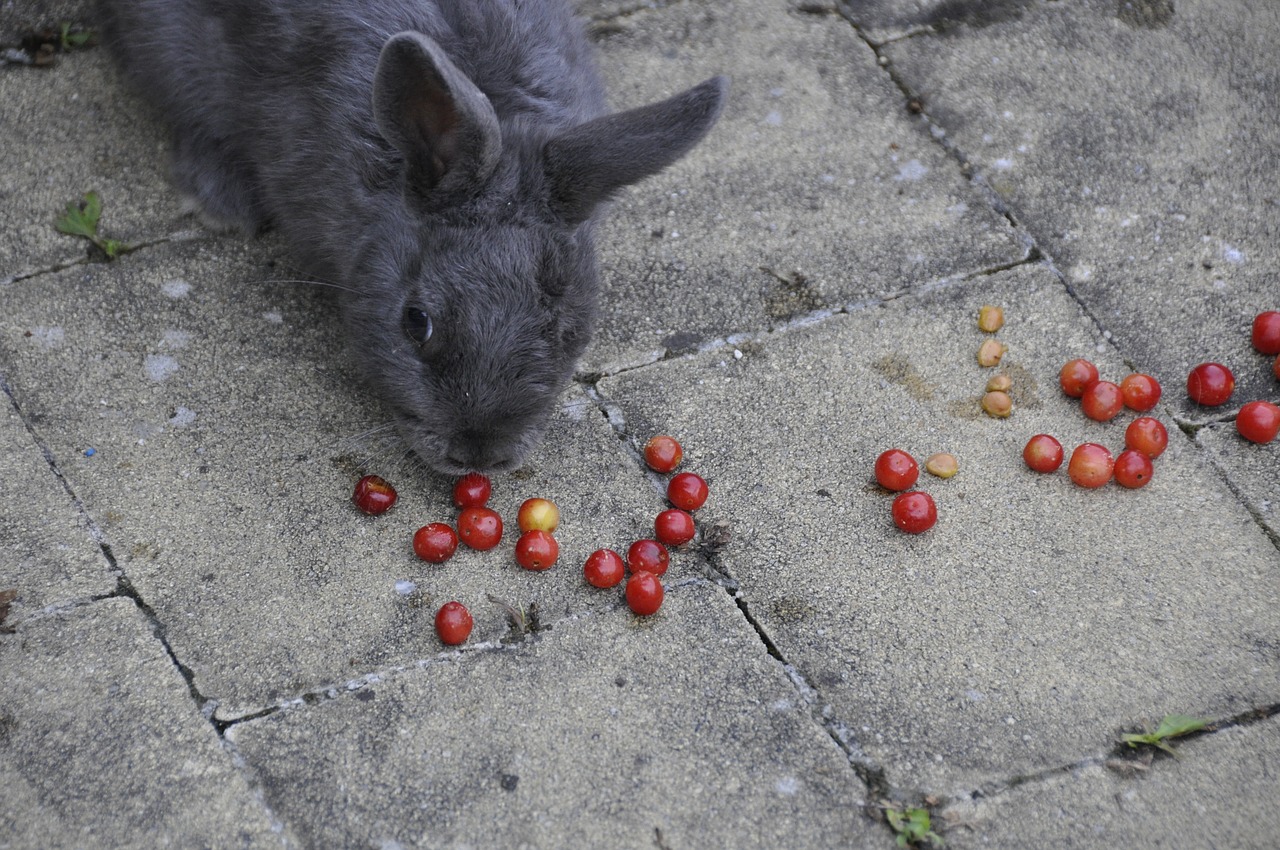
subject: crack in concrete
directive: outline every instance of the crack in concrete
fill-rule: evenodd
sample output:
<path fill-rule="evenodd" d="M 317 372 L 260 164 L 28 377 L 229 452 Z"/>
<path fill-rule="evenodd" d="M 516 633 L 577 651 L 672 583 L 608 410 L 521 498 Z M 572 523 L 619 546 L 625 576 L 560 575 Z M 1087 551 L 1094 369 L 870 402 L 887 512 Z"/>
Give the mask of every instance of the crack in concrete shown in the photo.
<path fill-rule="evenodd" d="M 940 808 L 964 801 L 995 797 L 1021 786 L 1047 780 L 1059 775 L 1094 766 L 1105 766 L 1117 759 L 1129 761 L 1135 753 L 1142 753 L 1143 747 L 1133 748 L 1118 739 L 1112 748 L 1102 753 L 1088 755 L 1076 760 L 1035 771 L 984 783 L 967 792 L 938 798 Z M 1244 728 L 1280 715 L 1280 702 L 1247 710 L 1220 720 L 1211 721 L 1205 729 L 1180 736 L 1175 740 L 1181 742 L 1211 736 L 1227 729 Z M 1158 761 L 1173 757 L 1157 755 Z"/>
<path fill-rule="evenodd" d="M 27 269 L 0 279 L 0 288 L 33 278 L 56 273 L 81 266 L 115 263 L 115 259 L 97 259 L 87 254 L 86 256 L 58 261 L 49 266 Z M 205 235 L 199 231 L 181 230 L 162 236 L 151 237 L 135 243 L 128 243 L 128 253 L 176 242 L 192 241 Z"/>

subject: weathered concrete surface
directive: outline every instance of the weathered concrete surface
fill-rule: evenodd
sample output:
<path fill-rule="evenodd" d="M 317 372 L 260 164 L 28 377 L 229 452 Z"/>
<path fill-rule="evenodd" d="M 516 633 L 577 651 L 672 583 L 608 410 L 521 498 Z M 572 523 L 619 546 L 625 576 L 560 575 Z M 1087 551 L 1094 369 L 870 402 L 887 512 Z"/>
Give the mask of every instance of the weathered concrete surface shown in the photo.
<path fill-rule="evenodd" d="M 1089 0 L 1081 3 L 1026 3 L 1020 13 L 982 27 L 962 26 L 936 38 L 909 38 L 884 47 L 894 72 L 924 103 L 929 117 L 959 155 L 981 175 L 1061 270 L 1090 313 L 1115 340 L 1131 365 L 1161 377 L 1178 417 L 1203 422 L 1221 412 L 1192 405 L 1183 391 L 1187 372 L 1200 361 L 1219 361 L 1233 367 L 1239 385 L 1226 413 L 1251 399 L 1280 397 L 1280 387 L 1249 346 L 1249 324 L 1256 313 L 1280 304 L 1280 174 L 1276 168 L 1280 81 L 1273 57 L 1280 53 L 1280 5 L 1265 3 Z"/>
<path fill-rule="evenodd" d="M 621 194 L 604 233 L 604 259 L 608 288 L 600 334 L 583 367 L 601 369 L 650 361 L 665 351 L 686 351 L 703 342 L 934 280 L 1017 261 L 1028 252 L 1006 219 L 993 211 L 905 107 L 900 94 L 878 67 L 875 54 L 834 14 L 809 14 L 783 3 L 736 4 L 691 3 L 612 16 L 597 24 L 613 103 L 625 107 L 651 101 L 719 72 L 732 77 L 731 93 L 722 118 L 700 152 L 660 176 Z"/>
<path fill-rule="evenodd" d="M 1255 802 L 1274 798 L 1275 722 L 1208 733 L 1133 782 L 1098 773 L 1119 732 L 1182 711 L 1223 721 L 1280 706 L 1280 556 L 1274 511 L 1280 447 L 1244 445 L 1230 424 L 1239 402 L 1280 393 L 1245 336 L 1253 313 L 1276 303 L 1280 131 L 1275 58 L 1280 25 L 1270 2 L 878 0 L 853 6 L 779 0 L 612 3 L 586 3 L 616 106 L 642 104 L 718 72 L 735 81 L 723 121 L 686 161 L 618 199 L 600 242 L 608 289 L 600 333 L 543 446 L 521 472 L 497 478 L 495 503 L 510 521 L 524 496 L 551 496 L 563 510 L 562 565 L 537 577 L 514 567 L 510 545 L 426 569 L 407 550 L 414 528 L 453 515 L 445 480 L 424 473 L 379 428 L 388 418 L 357 384 L 328 299 L 295 277 L 279 242 L 201 232 L 163 181 L 166 141 L 138 101 L 121 90 L 101 50 L 68 53 L 52 69 L 0 68 L 0 376 L 11 395 L 0 431 L 0 574 L 21 592 L 0 645 L 0 707 L 21 722 L 0 727 L 7 804 L 0 845 L 53 847 L 120 846 L 147 844 L 135 806 L 163 805 L 174 844 L 332 846 L 386 837 L 402 846 L 785 846 L 894 846 L 890 829 L 862 819 L 885 797 L 961 816 L 944 835 L 953 846 L 1050 844 L 1055 824 L 1080 847 L 1173 846 L 1211 830 L 1241 846 L 1268 846 L 1275 831 Z M 1091 355 L 1113 381 L 1136 367 L 1159 377 L 1173 442 L 1145 491 L 1087 491 L 1020 466 L 1020 446 L 1036 430 L 1119 448 L 1128 412 L 1106 426 L 1090 422 L 1053 385 L 1059 365 Z M 664 612 L 644 624 L 577 577 L 585 553 L 648 533 L 662 479 L 642 471 L 634 450 L 654 430 L 675 432 L 714 491 L 698 522 L 730 529 L 726 548 L 691 546 L 675 557 Z M 888 446 L 959 454 L 960 476 L 923 482 L 940 504 L 939 526 L 917 539 L 889 526 L 889 496 L 869 483 L 871 460 Z M 1016 410 L 1008 422 L 982 417 L 973 310 L 986 301 L 1003 304 Z M 103 194 L 106 235 L 147 245 L 112 265 L 86 264 L 84 244 L 52 230 L 64 205 L 92 188 Z M 1229 362 L 1241 383 L 1229 406 L 1199 411 L 1181 397 L 1187 367 L 1206 358 Z M 391 514 L 370 520 L 347 504 L 352 481 L 365 468 L 390 476 L 402 494 Z M 478 622 L 462 654 L 443 651 L 430 626 L 437 603 L 463 598 Z M 488 595 L 536 613 L 543 630 L 512 646 L 503 608 Z M 67 761 L 40 748 L 66 729 L 89 740 Z M 0 5 L 0 23 L 82 4 Z M 132 798 L 83 784 L 121 775 Z M 129 697 L 101 711 L 110 682 L 129 682 Z M 213 789 L 168 778 L 192 769 Z M 417 757 L 446 750 L 475 761 Z"/>
<path fill-rule="evenodd" d="M 300 829 L 308 846 L 561 847 L 882 847 L 885 835 L 864 815 L 865 790 L 849 771 L 845 754 L 810 718 L 808 708 L 723 590 L 703 580 L 675 585 L 658 616 L 642 621 L 624 607 L 566 619 L 532 641 L 508 649 L 477 648 L 447 655 L 309 705 L 299 705 L 235 726 L 229 736 L 257 776 L 273 809 Z"/>
<path fill-rule="evenodd" d="M 22 624 L 19 634 L 0 640 L 0 670 L 4 670 L 4 686 L 0 691 L 0 785 L 5 803 L 0 808 L 0 848 L 66 847 L 282 847 L 286 838 L 236 766 L 232 753 L 196 709 L 184 681 L 132 600 L 111 598 Z"/>
<path fill-rule="evenodd" d="M 941 813 L 951 828 L 945 833 L 948 848 L 1032 846 L 1042 848 L 1093 846 L 1128 847 L 1223 847 L 1258 850 L 1274 847 L 1279 825 L 1274 801 L 1280 797 L 1280 722 L 1274 717 L 1255 724 L 1226 728 L 1216 733 L 1174 744 L 1181 758 L 1159 757 L 1145 771 L 1127 758 L 1112 761 L 1113 768 L 1094 761 L 981 799 L 959 801 Z M 1160 832 L 1152 833 L 1151 824 L 1161 824 Z"/>
<path fill-rule="evenodd" d="M 61 55 L 55 67 L 0 67 L 0 117 L 5 149 L 0 179 L 0 283 L 60 264 L 84 260 L 87 242 L 58 232 L 54 227 L 69 203 L 80 202 L 88 191 L 96 191 L 104 203 L 98 233 L 130 244 L 150 242 L 194 225 L 180 216 L 180 199 L 164 179 L 167 145 L 159 125 L 149 120 L 139 101 L 122 94 L 105 50 L 90 49 Z"/>
<path fill-rule="evenodd" d="M 1157 710 L 1225 716 L 1280 699 L 1280 563 L 1274 547 L 1192 444 L 1178 431 L 1144 490 L 1083 490 L 1060 473 L 1042 477 L 1024 468 L 1020 450 L 1033 433 L 1055 433 L 1069 452 L 1082 441 L 1102 442 L 1118 454 L 1131 413 L 1105 425 L 1088 420 L 1056 387 L 1057 366 L 1076 355 L 1091 354 L 1107 375 L 1122 367 L 1112 350 L 1097 351 L 1091 328 L 1055 277 L 1043 268 L 1023 268 L 896 300 L 807 327 L 606 379 L 599 385 L 637 435 L 678 430 L 715 494 L 714 516 L 734 528 L 734 540 L 717 559 L 783 657 L 793 662 L 892 784 L 957 794 L 1005 776 L 1041 771 L 1106 748 L 1117 729 Z M 917 538 L 897 532 L 890 519 L 891 494 L 875 485 L 870 473 L 877 454 L 893 446 L 919 457 L 946 450 L 959 458 L 961 473 L 946 482 L 924 474 L 917 487 L 933 495 L 941 518 L 934 529 Z M 1006 325 L 996 336 L 1010 348 L 1000 366 L 1014 379 L 1015 414 L 1005 421 L 979 413 L 978 398 L 991 370 L 978 367 L 974 354 L 984 337 L 974 320 L 982 303 L 1006 304 Z M 808 388 L 802 403 L 790 403 L 798 386 Z"/>
<path fill-rule="evenodd" d="M 576 572 L 589 552 L 652 534 L 651 520 L 663 504 L 598 410 L 579 390 L 568 393 L 538 459 L 498 485 L 493 501 L 512 527 L 520 501 L 535 494 L 556 500 L 566 516 L 558 535 L 566 568 L 539 575 L 519 569 L 513 560 L 514 533 L 494 552 L 463 552 L 445 567 L 430 567 L 414 557 L 409 544 L 418 526 L 455 517 L 446 479 L 426 474 L 400 448 L 361 437 L 379 417 L 334 341 L 337 319 L 318 288 L 279 280 L 262 247 L 227 238 L 176 244 L 13 284 L 4 291 L 3 350 L 9 383 L 139 593 L 154 607 L 202 692 L 228 717 L 377 667 L 436 651 L 431 619 L 440 602 L 460 597 L 476 612 L 478 640 L 497 639 L 507 630 L 504 608 L 484 601 L 490 594 L 524 608 L 534 602 L 549 619 L 603 604 Z M 402 502 L 386 517 L 366 518 L 349 504 L 350 489 L 370 456 L 380 473 L 401 485 Z M 584 492 L 583 482 L 609 482 Z M 90 445 L 98 450 L 91 460 L 81 454 Z"/>
<path fill-rule="evenodd" d="M 10 626 L 45 608 L 105 595 L 116 589 L 116 573 L 95 540 L 86 518 L 50 467 L 7 395 L 0 394 L 0 503 L 0 583 L 0 590 L 19 591 L 6 621 Z"/>

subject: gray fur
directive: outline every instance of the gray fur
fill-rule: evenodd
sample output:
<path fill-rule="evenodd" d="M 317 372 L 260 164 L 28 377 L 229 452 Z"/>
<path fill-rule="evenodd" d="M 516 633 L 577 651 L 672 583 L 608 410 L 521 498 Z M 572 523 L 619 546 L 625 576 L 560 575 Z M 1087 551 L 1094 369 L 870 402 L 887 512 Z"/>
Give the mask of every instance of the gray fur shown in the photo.
<path fill-rule="evenodd" d="M 593 330 L 599 286 L 592 232 L 603 202 L 619 189 L 659 171 L 693 148 L 717 119 L 728 83 L 717 77 L 661 103 L 609 116 L 588 41 L 563 0 L 101 0 L 105 35 L 129 81 L 156 105 L 173 131 L 173 178 L 207 216 L 255 232 L 269 226 L 281 231 L 298 263 L 317 279 L 339 285 L 343 322 L 366 378 L 395 412 L 401 435 L 426 462 L 444 472 L 509 469 L 518 465 L 537 439 Z"/>

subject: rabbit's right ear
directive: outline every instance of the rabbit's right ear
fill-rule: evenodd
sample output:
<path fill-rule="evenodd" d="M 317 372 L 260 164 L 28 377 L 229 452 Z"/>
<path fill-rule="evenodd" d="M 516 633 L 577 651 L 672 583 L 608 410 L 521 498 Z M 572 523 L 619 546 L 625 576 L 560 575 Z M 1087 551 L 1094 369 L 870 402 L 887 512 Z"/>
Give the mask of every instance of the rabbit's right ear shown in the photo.
<path fill-rule="evenodd" d="M 500 127 L 489 99 L 458 69 L 433 40 L 420 33 L 405 31 L 390 38 L 383 47 L 376 70 L 373 92 L 373 114 L 383 137 L 403 154 L 406 164 L 406 189 L 412 200 L 429 208 L 453 203 L 474 192 L 488 179 L 499 159 L 501 144 Z"/>
<path fill-rule="evenodd" d="M 572 128 L 549 141 L 544 148 L 544 162 L 550 183 L 553 209 L 566 221 L 573 224 L 586 220 L 597 206 L 606 201 L 621 188 L 660 171 L 687 153 L 703 138 L 717 120 L 727 95 L 728 79 L 715 77 L 664 101 L 595 119 Z"/>

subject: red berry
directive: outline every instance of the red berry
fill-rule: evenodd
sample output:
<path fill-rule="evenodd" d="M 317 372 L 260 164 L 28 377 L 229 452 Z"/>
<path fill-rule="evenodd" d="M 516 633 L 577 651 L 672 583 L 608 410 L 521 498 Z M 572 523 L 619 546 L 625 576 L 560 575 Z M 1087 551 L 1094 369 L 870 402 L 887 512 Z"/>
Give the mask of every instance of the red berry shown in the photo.
<path fill-rule="evenodd" d="M 1039 434 L 1032 437 L 1025 446 L 1023 452 L 1024 461 L 1031 470 L 1041 473 L 1052 473 L 1060 467 L 1064 458 L 1064 451 L 1059 441 L 1051 435 L 1045 434 Z"/>
<path fill-rule="evenodd" d="M 1074 359 L 1065 364 L 1060 371 L 1059 380 L 1064 393 L 1071 397 L 1080 398 L 1088 387 L 1099 379 L 1099 373 L 1097 367 L 1090 361 L 1083 359 Z"/>
<path fill-rule="evenodd" d="M 1132 449 L 1125 449 L 1115 460 L 1113 474 L 1117 484 L 1130 489 L 1136 489 L 1144 486 L 1150 481 L 1153 471 L 1153 466 L 1150 458 L 1145 453 Z"/>
<path fill-rule="evenodd" d="M 606 549 L 594 551 L 587 559 L 584 566 L 584 576 L 587 582 L 596 588 L 611 588 L 622 582 L 625 574 L 625 568 L 623 560 L 616 552 Z"/>
<path fill-rule="evenodd" d="M 559 524 L 560 513 L 555 503 L 544 498 L 532 498 L 524 501 L 518 511 L 517 524 L 522 532 L 538 530 L 550 533 L 555 531 Z"/>
<path fill-rule="evenodd" d="M 460 513 L 457 524 L 458 535 L 462 542 L 473 549 L 483 551 L 493 548 L 501 539 L 503 528 L 501 517 L 493 510 L 483 507 L 466 507 Z"/>
<path fill-rule="evenodd" d="M 1265 311 L 1255 317 L 1252 324 L 1251 341 L 1254 348 L 1262 354 L 1280 354 L 1280 311 Z"/>
<path fill-rule="evenodd" d="M 438 564 L 446 561 L 455 553 L 458 543 L 458 538 L 454 531 L 449 525 L 441 523 L 431 523 L 420 528 L 415 534 L 412 542 L 413 550 L 418 557 L 425 561 Z"/>
<path fill-rule="evenodd" d="M 709 492 L 706 482 L 697 474 L 690 472 L 682 472 L 673 476 L 668 485 L 667 494 L 669 501 L 678 508 L 690 512 L 696 510 L 702 506 L 708 498 Z"/>
<path fill-rule="evenodd" d="M 1133 373 L 1124 378 L 1120 384 L 1124 405 L 1132 410 L 1139 412 L 1146 412 L 1155 407 L 1161 397 L 1162 389 L 1158 381 L 1152 376 L 1140 373 Z"/>
<path fill-rule="evenodd" d="M 892 518 L 897 527 L 908 533 L 917 534 L 926 531 L 936 523 L 937 513 L 934 501 L 927 493 L 916 491 L 899 494 L 894 500 L 891 507 Z"/>
<path fill-rule="evenodd" d="M 654 614 L 659 610 L 664 598 L 664 589 L 658 577 L 653 573 L 641 571 L 633 574 L 626 586 L 625 593 L 628 606 L 637 615 L 646 616 Z"/>
<path fill-rule="evenodd" d="M 917 463 L 911 455 L 899 449 L 890 449 L 879 455 L 874 465 L 875 478 L 882 487 L 894 491 L 904 491 L 914 485 L 918 478 L 919 472 Z"/>
<path fill-rule="evenodd" d="M 1097 443 L 1085 443 L 1075 448 L 1068 464 L 1068 473 L 1072 481 L 1079 486 L 1092 489 L 1103 486 L 1113 477 L 1114 461 L 1110 451 Z"/>
<path fill-rule="evenodd" d="M 659 576 L 663 575 L 667 571 L 669 564 L 669 553 L 657 540 L 643 539 L 633 542 L 629 548 L 627 558 L 627 565 L 630 573 L 649 572 Z"/>
<path fill-rule="evenodd" d="M 1265 444 L 1275 439 L 1280 430 L 1280 407 L 1272 403 L 1264 401 L 1254 401 L 1245 404 L 1236 416 L 1236 427 L 1241 436 L 1254 443 Z"/>
<path fill-rule="evenodd" d="M 1081 399 L 1082 411 L 1091 419 L 1101 422 L 1109 421 L 1120 412 L 1124 405 L 1124 400 L 1121 388 L 1112 382 L 1099 380 L 1090 385 L 1085 391 Z"/>
<path fill-rule="evenodd" d="M 1139 417 L 1132 422 L 1125 431 L 1125 446 L 1143 453 L 1153 460 L 1163 453 L 1168 444 L 1168 436 L 1166 428 L 1159 420 L 1149 417 Z"/>
<path fill-rule="evenodd" d="M 473 624 L 472 617 L 464 605 L 456 601 L 451 601 L 444 604 L 439 610 L 435 618 L 435 625 L 438 635 L 443 643 L 447 645 L 457 645 L 466 641 L 471 632 Z"/>
<path fill-rule="evenodd" d="M 374 475 L 366 475 L 357 481 L 352 498 L 354 503 L 361 511 L 369 515 L 378 515 L 384 513 L 394 505 L 397 499 L 397 494 L 394 488 L 381 477 Z"/>
<path fill-rule="evenodd" d="M 1202 363 L 1191 370 L 1187 382 L 1187 392 L 1192 401 L 1205 406 L 1216 406 L 1225 403 L 1233 392 L 1235 383 L 1233 374 L 1226 366 L 1216 363 Z"/>
<path fill-rule="evenodd" d="M 491 495 L 491 483 L 488 477 L 480 473 L 473 472 L 465 475 L 458 479 L 453 488 L 453 503 L 460 508 L 477 507 L 484 507 Z"/>
<path fill-rule="evenodd" d="M 668 546 L 679 546 L 690 541 L 695 535 L 696 530 L 694 521 L 691 515 L 683 510 L 671 509 L 662 512 L 655 518 L 655 535 L 658 541 Z"/>
<path fill-rule="evenodd" d="M 526 570 L 543 571 L 549 569 L 557 560 L 559 552 L 558 543 L 550 533 L 537 529 L 526 532 L 518 539 L 515 548 L 515 557 L 518 564 Z"/>
<path fill-rule="evenodd" d="M 668 473 L 675 469 L 681 462 L 683 453 L 680 443 L 670 436 L 661 435 L 651 438 L 646 444 L 643 451 L 646 463 L 655 471 L 662 473 Z"/>

